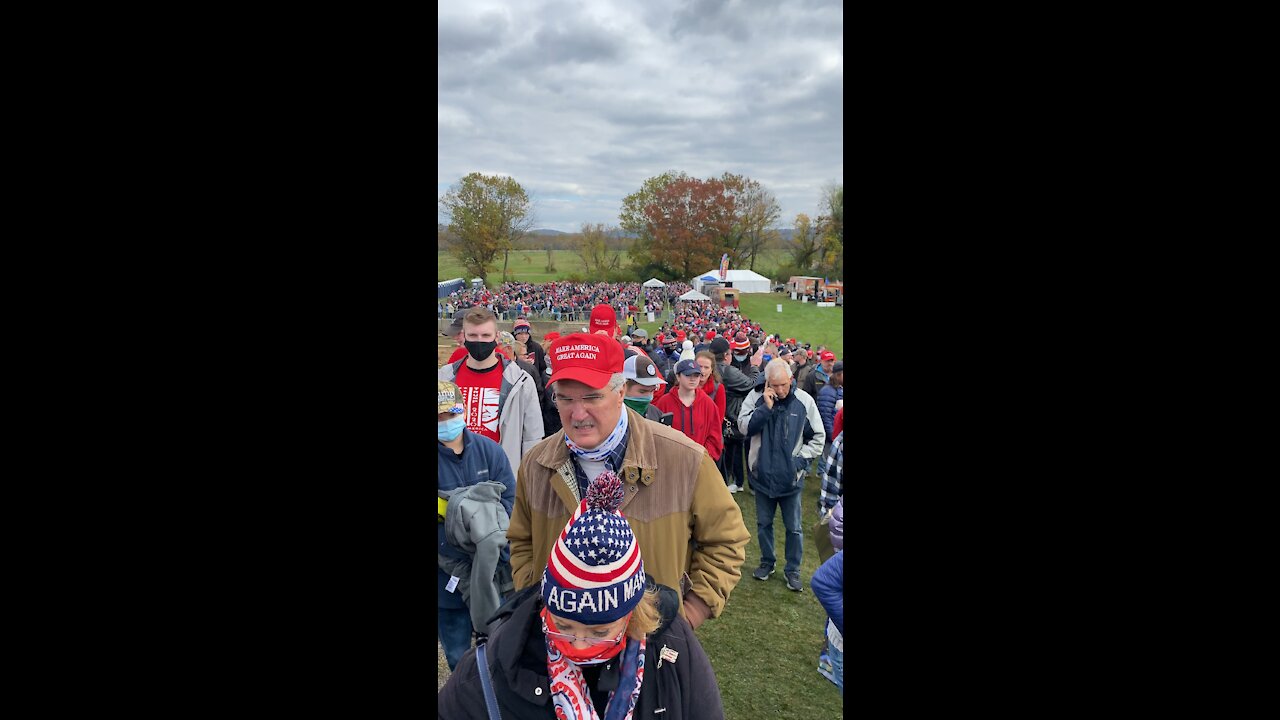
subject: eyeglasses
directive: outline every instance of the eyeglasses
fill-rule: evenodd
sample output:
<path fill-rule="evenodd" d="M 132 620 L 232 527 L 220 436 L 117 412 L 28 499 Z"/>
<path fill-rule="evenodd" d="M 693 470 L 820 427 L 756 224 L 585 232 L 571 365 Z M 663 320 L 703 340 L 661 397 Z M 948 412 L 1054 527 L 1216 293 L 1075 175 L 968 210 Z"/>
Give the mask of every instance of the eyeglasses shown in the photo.
<path fill-rule="evenodd" d="M 584 397 L 578 400 L 555 393 L 553 396 L 553 404 L 558 408 L 572 409 L 575 403 L 581 403 L 584 409 L 596 409 L 602 407 L 603 403 L 607 396 L 602 394 L 592 394 Z"/>
<path fill-rule="evenodd" d="M 625 633 L 625 628 L 614 638 L 583 638 L 572 635 L 562 633 L 547 631 L 546 635 L 551 638 L 571 643 L 576 642 L 584 642 L 593 646 L 616 644 L 621 641 Z"/>

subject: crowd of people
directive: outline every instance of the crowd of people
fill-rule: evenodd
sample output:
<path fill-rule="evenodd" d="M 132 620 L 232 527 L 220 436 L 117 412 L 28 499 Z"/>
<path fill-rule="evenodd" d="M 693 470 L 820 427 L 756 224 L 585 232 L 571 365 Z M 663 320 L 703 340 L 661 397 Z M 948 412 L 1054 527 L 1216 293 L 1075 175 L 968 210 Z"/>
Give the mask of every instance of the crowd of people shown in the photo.
<path fill-rule="evenodd" d="M 507 282 L 492 290 L 485 287 L 460 289 L 450 294 L 444 303 L 438 303 L 438 317 L 453 317 L 459 312 L 472 307 L 483 307 L 491 312 L 502 321 L 510 321 L 516 317 L 533 318 L 548 318 L 566 322 L 583 322 L 597 304 L 608 304 L 627 313 L 634 313 L 643 318 L 646 312 L 661 313 L 667 300 L 676 298 L 692 289 L 687 283 L 674 282 L 658 288 L 647 288 L 638 283 L 578 283 L 559 281 L 540 284 L 521 282 Z"/>
<path fill-rule="evenodd" d="M 491 698 L 507 717 L 630 717 L 667 709 L 669 717 L 723 717 L 715 676 L 693 630 L 722 613 L 741 577 L 750 535 L 733 492 L 754 494 L 760 563 L 751 577 L 766 582 L 776 570 L 773 518 L 780 513 L 785 530 L 783 580 L 790 591 L 804 592 L 800 495 L 810 475 L 821 483 L 817 540 L 822 566 L 809 583 L 828 615 L 816 668 L 843 691 L 842 602 L 842 547 L 826 553 L 843 535 L 843 363 L 829 349 L 769 332 L 731 308 L 677 304 L 652 339 L 628 317 L 633 308 L 663 301 L 637 284 L 508 283 L 495 291 L 459 290 L 447 332 L 459 347 L 438 373 L 438 557 L 439 637 L 452 675 L 438 697 L 441 717 L 484 718 Z M 583 315 L 584 331 L 533 338 L 527 314 L 516 316 L 512 332 L 498 331 L 498 313 L 516 307 L 524 314 L 545 307 Z"/>

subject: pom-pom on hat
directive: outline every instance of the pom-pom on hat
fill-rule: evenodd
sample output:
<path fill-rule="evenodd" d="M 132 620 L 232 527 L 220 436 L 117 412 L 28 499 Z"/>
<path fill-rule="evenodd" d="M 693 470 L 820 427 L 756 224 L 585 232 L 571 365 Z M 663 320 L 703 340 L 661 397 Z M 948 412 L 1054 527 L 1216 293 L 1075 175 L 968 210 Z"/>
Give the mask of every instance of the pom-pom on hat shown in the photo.
<path fill-rule="evenodd" d="M 618 509 L 625 496 L 622 482 L 613 472 L 604 471 L 590 484 L 586 495 L 555 543 L 541 581 L 541 592 L 544 604 L 551 614 L 586 625 L 602 625 L 614 622 L 627 615 L 638 604 L 644 593 L 646 578 L 638 544 L 627 521 Z"/>

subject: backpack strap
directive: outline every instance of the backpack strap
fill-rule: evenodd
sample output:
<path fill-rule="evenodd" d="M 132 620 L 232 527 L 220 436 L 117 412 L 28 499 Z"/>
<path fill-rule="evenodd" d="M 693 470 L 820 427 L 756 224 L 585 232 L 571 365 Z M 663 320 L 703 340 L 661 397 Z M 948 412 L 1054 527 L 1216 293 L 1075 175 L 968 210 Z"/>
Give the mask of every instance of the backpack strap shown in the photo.
<path fill-rule="evenodd" d="M 502 720 L 493 686 L 485 649 L 487 643 L 479 643 L 476 649 L 476 655 L 478 666 L 478 672 L 481 682 L 488 714 L 489 720 Z"/>
<path fill-rule="evenodd" d="M 506 378 L 505 374 L 506 366 L 512 362 L 500 356 L 499 357 L 499 362 L 502 372 L 500 385 L 499 412 L 501 414 L 505 406 L 506 401 L 514 385 Z"/>

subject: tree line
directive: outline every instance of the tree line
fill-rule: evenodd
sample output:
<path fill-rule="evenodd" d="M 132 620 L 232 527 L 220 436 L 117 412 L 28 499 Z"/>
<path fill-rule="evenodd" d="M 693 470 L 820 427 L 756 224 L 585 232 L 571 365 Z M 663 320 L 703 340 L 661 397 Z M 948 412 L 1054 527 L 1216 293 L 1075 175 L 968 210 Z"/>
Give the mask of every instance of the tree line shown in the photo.
<path fill-rule="evenodd" d="M 439 200 L 440 215 L 449 222 L 438 222 L 438 248 L 455 254 L 469 273 L 485 280 L 501 266 L 503 280 L 507 279 L 509 252 L 520 249 L 546 250 L 548 271 L 554 271 L 553 250 L 573 251 L 586 277 L 614 280 L 642 280 L 653 276 L 666 281 L 684 279 L 718 265 L 723 254 L 729 255 L 731 267 L 755 269 L 767 249 L 784 248 L 788 260 L 777 268 L 760 268 L 763 274 L 781 277 L 798 274 L 843 277 L 843 185 L 826 186 L 820 201 L 822 212 L 814 218 L 802 213 L 795 217 L 792 238 L 784 239 L 776 227 L 781 211 L 772 193 L 756 180 L 729 173 L 703 180 L 675 170 L 647 179 L 640 188 L 622 200 L 618 227 L 584 223 L 579 233 L 567 235 L 530 235 L 533 211 L 527 192 L 513 178 L 470 173 L 452 186 Z"/>

